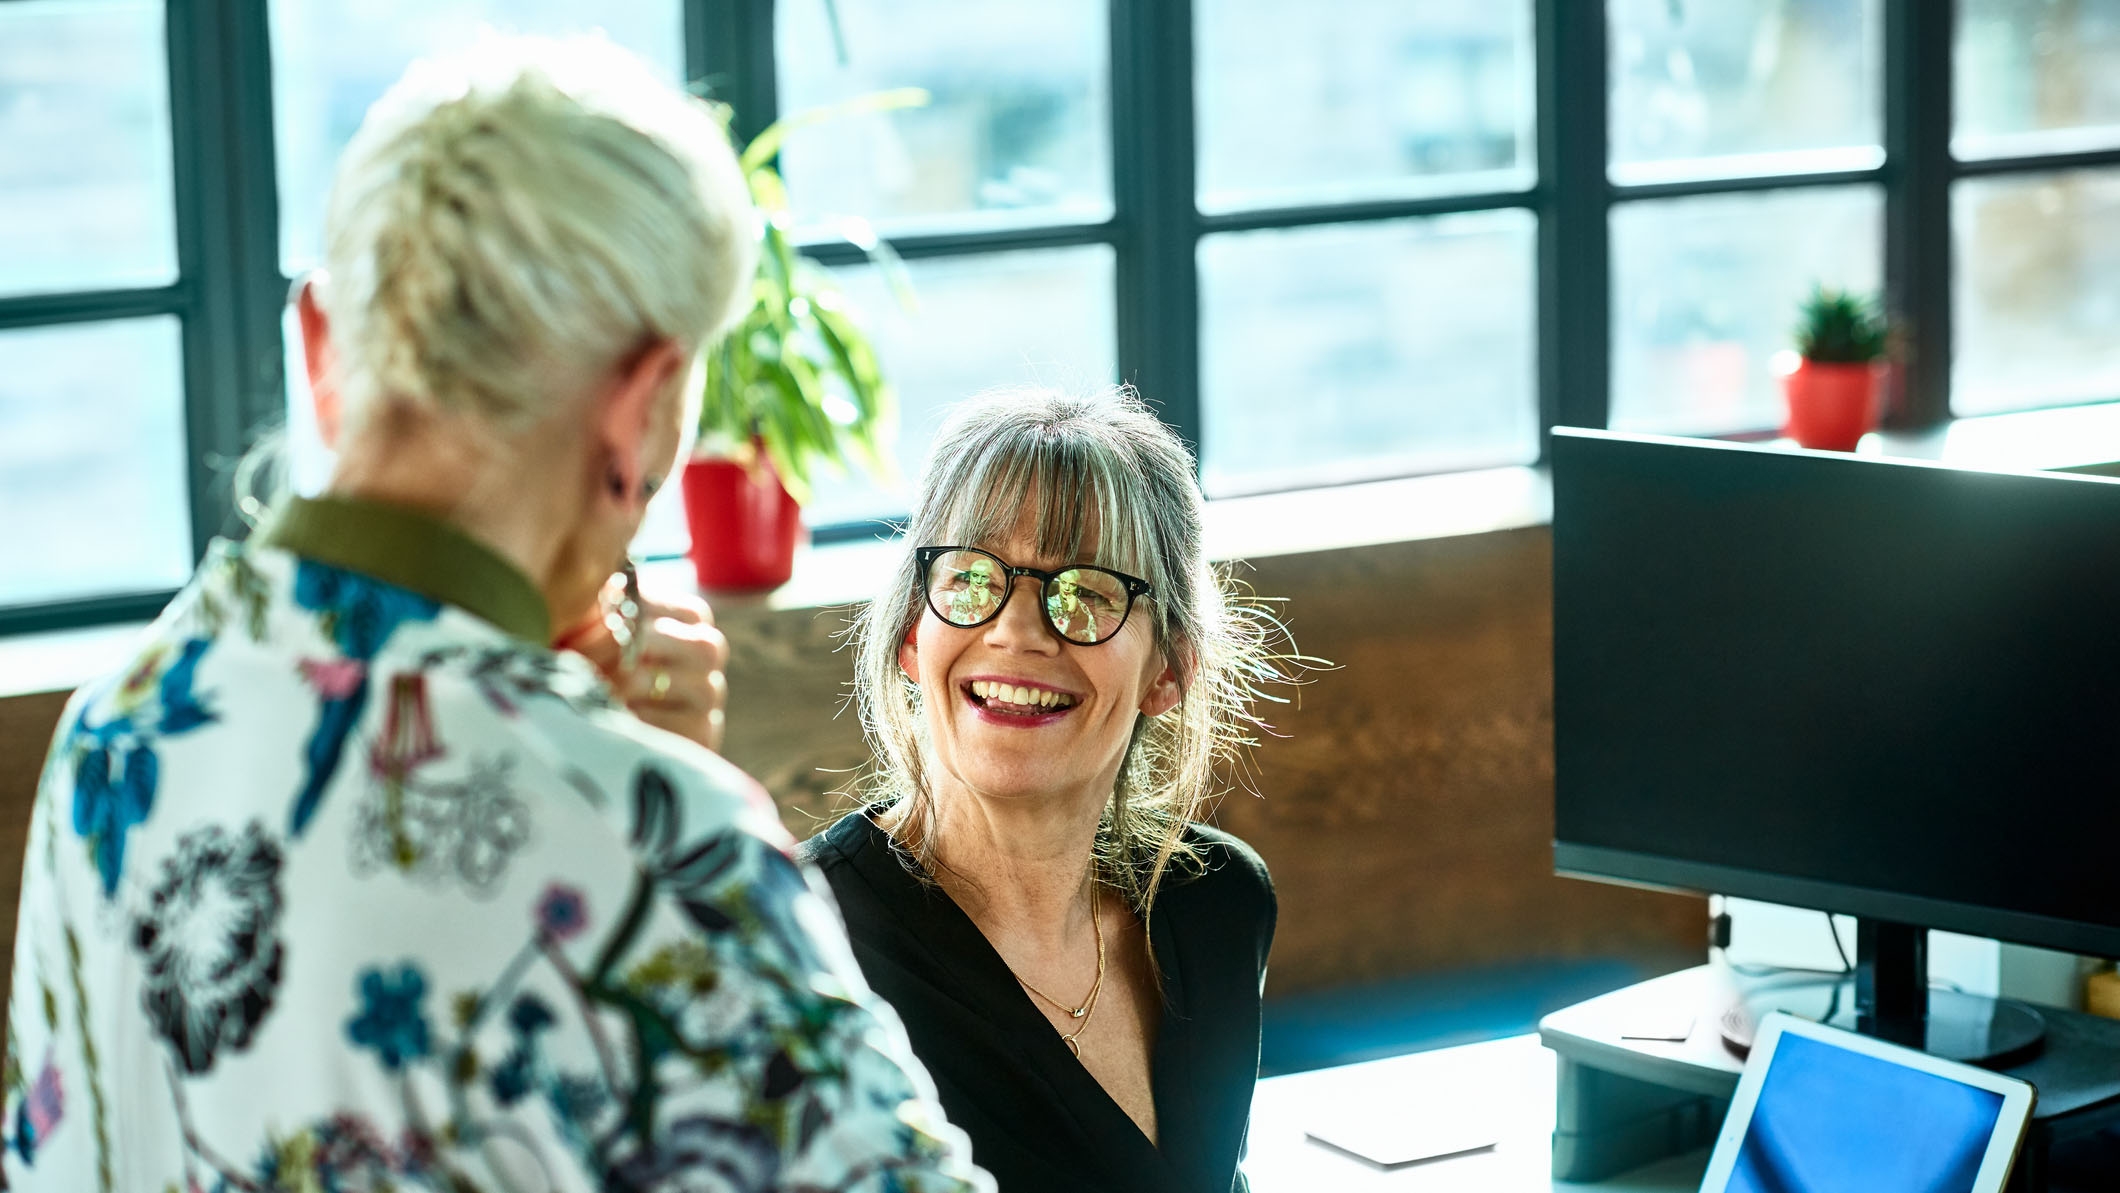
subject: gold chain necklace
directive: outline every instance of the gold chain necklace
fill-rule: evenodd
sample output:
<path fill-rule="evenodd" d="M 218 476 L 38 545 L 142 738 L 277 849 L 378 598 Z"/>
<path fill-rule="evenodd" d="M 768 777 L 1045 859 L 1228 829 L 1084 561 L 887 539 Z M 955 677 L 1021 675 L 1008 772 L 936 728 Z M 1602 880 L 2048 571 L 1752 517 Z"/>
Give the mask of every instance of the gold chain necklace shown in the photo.
<path fill-rule="evenodd" d="M 1106 955 L 1099 914 L 1099 899 L 1092 887 L 1092 922 L 1097 944 L 1098 957 L 1096 977 L 1091 989 L 1080 1007 L 1070 1007 L 1039 990 L 1009 967 L 1012 975 L 1026 990 L 1079 1022 L 1073 1033 L 1064 1034 L 1060 1037 L 1079 1061 L 1081 1049 L 1077 1039 L 1088 1026 L 1097 1004 L 1106 970 Z"/>

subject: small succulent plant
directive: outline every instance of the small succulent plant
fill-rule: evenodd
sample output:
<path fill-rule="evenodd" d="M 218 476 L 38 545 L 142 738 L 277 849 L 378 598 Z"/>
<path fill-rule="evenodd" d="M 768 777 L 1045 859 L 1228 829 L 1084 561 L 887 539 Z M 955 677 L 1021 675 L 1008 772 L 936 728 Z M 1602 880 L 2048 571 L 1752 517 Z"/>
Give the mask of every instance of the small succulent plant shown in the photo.
<path fill-rule="evenodd" d="M 1877 299 L 1817 284 L 1803 304 L 1795 335 L 1798 351 L 1805 360 L 1824 363 L 1868 363 L 1884 357 L 1888 346 L 1888 324 Z"/>

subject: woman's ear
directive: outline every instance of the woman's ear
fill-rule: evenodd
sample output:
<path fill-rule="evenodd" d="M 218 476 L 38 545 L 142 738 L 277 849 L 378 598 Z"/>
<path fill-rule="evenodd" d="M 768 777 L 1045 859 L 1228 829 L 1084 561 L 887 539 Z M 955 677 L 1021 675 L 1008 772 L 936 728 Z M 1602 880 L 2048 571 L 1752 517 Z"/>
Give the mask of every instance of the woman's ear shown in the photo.
<path fill-rule="evenodd" d="M 1183 686 L 1174 667 L 1167 665 L 1150 682 L 1144 693 L 1140 706 L 1141 714 L 1150 717 L 1159 716 L 1177 706 L 1183 698 Z"/>
<path fill-rule="evenodd" d="M 917 648 L 917 620 L 914 625 L 909 626 L 898 651 L 898 660 L 901 670 L 909 682 L 917 686 L 919 682 Z"/>
<path fill-rule="evenodd" d="M 341 396 L 337 387 L 336 362 L 330 339 L 329 323 L 318 298 L 318 288 L 327 282 L 322 270 L 315 270 L 299 284 L 296 305 L 314 419 L 321 442 L 328 450 L 336 450 L 342 415 Z"/>
<path fill-rule="evenodd" d="M 673 379 L 681 375 L 687 364 L 676 342 L 663 339 L 652 344 L 616 370 L 601 397 L 596 421 L 608 468 L 607 484 L 614 500 L 629 510 L 645 503 L 649 492 L 643 482 L 646 475 L 662 467 L 662 461 L 649 461 L 657 420 Z"/>
<path fill-rule="evenodd" d="M 1139 709 L 1143 715 L 1151 717 L 1159 716 L 1177 706 L 1182 700 L 1193 669 L 1192 655 L 1181 647 L 1159 654 L 1155 660 L 1161 662 L 1161 669 L 1148 680 Z"/>

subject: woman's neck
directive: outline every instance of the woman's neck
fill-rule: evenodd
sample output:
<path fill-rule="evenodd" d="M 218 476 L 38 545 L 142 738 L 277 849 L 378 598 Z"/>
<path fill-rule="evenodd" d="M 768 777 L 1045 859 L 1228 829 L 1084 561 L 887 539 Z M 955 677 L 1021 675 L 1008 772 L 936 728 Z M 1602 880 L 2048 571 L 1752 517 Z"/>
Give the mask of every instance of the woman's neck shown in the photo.
<path fill-rule="evenodd" d="M 503 448 L 458 421 L 386 405 L 359 427 L 349 427 L 338 446 L 333 473 L 325 488 L 330 493 L 420 510 L 447 521 L 512 563 L 544 593 L 556 626 L 565 625 L 579 603 L 555 591 L 584 498 L 578 486 L 567 483 L 579 469 L 549 447 L 546 435 L 520 437 Z"/>
<path fill-rule="evenodd" d="M 936 879 L 985 932 L 1025 933 L 1042 943 L 1057 945 L 1090 928 L 1093 856 L 1104 801 L 1091 799 L 998 799 L 948 786 L 933 793 L 931 821 L 918 827 L 936 864 Z M 896 834 L 906 827 L 902 821 L 885 826 Z"/>

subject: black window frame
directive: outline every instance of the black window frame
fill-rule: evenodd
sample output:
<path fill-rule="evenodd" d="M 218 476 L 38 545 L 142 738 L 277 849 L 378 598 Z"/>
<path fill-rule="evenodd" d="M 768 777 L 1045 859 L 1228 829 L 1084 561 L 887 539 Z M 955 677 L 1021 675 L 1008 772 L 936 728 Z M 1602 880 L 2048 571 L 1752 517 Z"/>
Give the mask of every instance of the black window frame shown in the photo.
<path fill-rule="evenodd" d="M 2120 165 L 2120 148 L 1963 161 L 1951 157 L 1953 39 L 1958 3 L 1883 0 L 1883 158 L 1875 168 L 1614 185 L 1608 170 L 1608 24 L 1604 4 L 1533 0 L 1536 180 L 1524 189 L 1201 213 L 1196 200 L 1193 0 L 1112 0 L 1109 11 L 1112 212 L 1108 219 L 892 237 L 893 247 L 908 261 L 1088 245 L 1109 245 L 1116 257 L 1115 334 L 1119 372 L 1196 450 L 1201 441 L 1199 244 L 1216 233 L 1368 222 L 1502 209 L 1530 210 L 1537 220 L 1536 378 L 1541 465 L 1555 425 L 1604 427 L 1609 419 L 1612 353 L 1610 219 L 1614 207 L 1639 200 L 1864 184 L 1883 190 L 1885 301 L 1907 335 L 1902 401 L 1891 421 L 1903 429 L 1933 426 L 1949 420 L 1953 281 L 1950 188 L 1960 179 Z M 169 314 L 182 320 L 189 507 L 195 559 L 217 535 L 242 533 L 229 486 L 233 463 L 284 415 L 282 308 L 290 281 L 280 267 L 268 0 L 165 0 L 179 280 L 169 286 L 0 298 L 0 330 Z M 733 104 L 738 139 L 747 140 L 779 114 L 774 0 L 682 0 L 685 74 L 701 92 Z M 174 593 L 154 590 L 0 608 L 0 636 L 138 620 L 154 615 Z M 815 527 L 817 542 L 888 534 L 878 521 Z M 853 246 L 816 244 L 803 251 L 826 266 L 862 260 Z"/>

